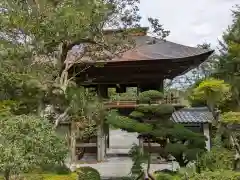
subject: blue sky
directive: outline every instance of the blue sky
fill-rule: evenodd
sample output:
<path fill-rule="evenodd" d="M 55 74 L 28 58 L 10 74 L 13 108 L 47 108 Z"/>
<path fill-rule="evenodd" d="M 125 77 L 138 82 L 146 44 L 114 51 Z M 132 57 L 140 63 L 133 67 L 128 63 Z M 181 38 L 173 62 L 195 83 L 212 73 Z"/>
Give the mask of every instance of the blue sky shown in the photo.
<path fill-rule="evenodd" d="M 165 28 L 171 31 L 170 35 L 167 39 L 174 42 L 184 44 L 184 45 L 195 46 L 204 42 L 211 43 L 214 48 L 218 45 L 218 40 L 221 36 L 223 32 L 232 22 L 231 11 L 236 4 L 240 4 L 240 0 L 141 0 L 140 10 L 142 17 L 143 15 L 142 24 L 144 26 L 148 26 L 147 19 L 149 16 L 153 17 L 158 18 Z"/>

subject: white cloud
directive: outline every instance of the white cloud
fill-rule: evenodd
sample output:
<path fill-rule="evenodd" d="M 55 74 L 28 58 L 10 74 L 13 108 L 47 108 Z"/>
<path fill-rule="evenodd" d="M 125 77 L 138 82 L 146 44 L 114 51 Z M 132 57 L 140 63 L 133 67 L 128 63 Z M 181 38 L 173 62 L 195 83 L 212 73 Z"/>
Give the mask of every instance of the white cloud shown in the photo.
<path fill-rule="evenodd" d="M 196 34 L 197 36 L 201 36 L 203 37 L 208 36 L 213 32 L 213 28 L 211 24 L 205 23 L 206 24 L 202 24 L 196 25 L 194 26 L 193 24 L 192 29 Z"/>
<path fill-rule="evenodd" d="M 142 22 L 144 26 L 148 25 L 147 23 L 147 19 L 149 16 L 158 18 L 165 28 L 171 31 L 170 35 L 167 40 L 169 40 L 187 45 L 194 46 L 201 43 L 206 42 L 210 43 L 214 46 L 217 46 L 218 42 L 218 38 L 222 35 L 223 31 L 226 30 L 227 26 L 231 24 L 232 19 L 231 14 L 231 10 L 236 4 L 240 4 L 240 0 L 175 0 L 141 0 L 140 11 L 143 17 Z"/>

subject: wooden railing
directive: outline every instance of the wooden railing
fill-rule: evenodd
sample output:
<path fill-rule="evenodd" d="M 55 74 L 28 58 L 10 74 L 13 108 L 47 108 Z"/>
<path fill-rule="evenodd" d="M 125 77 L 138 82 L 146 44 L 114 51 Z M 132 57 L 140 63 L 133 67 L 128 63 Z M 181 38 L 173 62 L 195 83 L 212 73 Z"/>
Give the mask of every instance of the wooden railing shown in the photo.
<path fill-rule="evenodd" d="M 181 98 L 180 97 L 175 95 L 171 93 L 172 94 L 168 94 L 164 96 L 164 103 L 171 104 L 181 104 Z"/>
<path fill-rule="evenodd" d="M 133 108 L 137 107 L 140 103 L 139 104 L 138 100 L 108 100 L 106 99 L 104 103 L 107 108 Z M 157 101 L 152 103 L 155 104 L 159 104 L 163 103 L 175 105 L 176 106 L 181 105 L 181 100 L 180 98 L 173 95 L 174 94 L 168 94 L 170 95 L 165 95 L 165 96 L 162 101 Z"/>

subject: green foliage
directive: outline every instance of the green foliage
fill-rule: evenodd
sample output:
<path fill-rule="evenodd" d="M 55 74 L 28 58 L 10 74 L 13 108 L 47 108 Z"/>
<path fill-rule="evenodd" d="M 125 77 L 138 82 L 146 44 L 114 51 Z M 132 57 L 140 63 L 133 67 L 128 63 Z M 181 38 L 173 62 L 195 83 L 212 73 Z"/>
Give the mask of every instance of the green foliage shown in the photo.
<path fill-rule="evenodd" d="M 90 135 L 94 130 L 93 126 L 94 127 L 101 122 L 102 118 L 103 120 L 105 115 L 105 110 L 103 104 L 99 98 L 98 97 L 96 93 L 87 91 L 82 87 L 68 87 L 67 90 L 66 95 L 67 95 L 66 99 L 68 102 L 68 108 L 70 108 L 68 112 L 68 113 L 71 117 L 71 121 L 76 121 L 81 123 L 82 128 L 81 130 L 85 129 L 86 130 L 85 135 L 89 134 Z"/>
<path fill-rule="evenodd" d="M 137 88 L 127 88 L 126 91 L 128 92 L 124 93 L 117 93 L 116 94 L 115 89 L 111 88 L 109 88 L 108 92 L 109 98 L 110 100 L 115 101 L 133 101 L 131 100 L 136 101 L 138 99 L 137 94 Z"/>
<path fill-rule="evenodd" d="M 156 100 L 154 101 L 159 100 L 160 100 L 164 97 L 162 93 L 158 91 L 154 90 L 151 90 L 147 91 L 140 93 L 139 97 L 139 101 L 143 103 L 151 103 L 149 102 Z"/>
<path fill-rule="evenodd" d="M 20 114 L 37 113 L 39 106 L 39 104 L 40 100 L 44 98 L 45 93 L 45 89 L 42 87 L 40 82 L 34 77 L 30 75 L 24 74 L 7 73 L 3 73 L 1 78 L 0 81 L 1 82 L 0 89 L 1 87 L 0 95 L 0 99 L 1 101 L 5 101 L 10 99 L 15 102 L 15 106 L 13 107 L 11 111 L 16 114 Z"/>
<path fill-rule="evenodd" d="M 181 175 L 173 175 L 165 173 L 157 173 L 156 176 L 156 180 L 180 180 L 183 179 L 179 176 Z"/>
<path fill-rule="evenodd" d="M 64 141 L 56 134 L 51 125 L 47 120 L 34 116 L 20 115 L 22 116 L 5 116 L 0 119 L 0 148 L 1 152 L 0 157 L 0 171 L 6 173 L 17 173 L 27 171 L 35 168 L 44 164 L 58 164 L 63 162 L 66 156 L 67 150 Z"/>
<path fill-rule="evenodd" d="M 129 154 L 132 160 L 133 164 L 131 170 L 132 175 L 133 177 L 137 176 L 142 172 L 143 168 L 142 169 L 142 164 L 146 162 L 148 157 L 146 153 L 143 153 L 141 149 L 138 145 L 134 144 L 129 152 Z"/>
<path fill-rule="evenodd" d="M 78 177 L 76 173 L 70 173 L 66 175 L 60 175 L 52 173 L 46 174 L 34 174 L 31 173 L 22 175 L 14 176 L 13 176 L 9 179 L 12 180 L 77 180 L 77 176 Z M 4 180 L 4 178 L 0 177 L 0 180 Z"/>
<path fill-rule="evenodd" d="M 230 85 L 225 83 L 223 80 L 213 79 L 215 78 L 211 78 L 203 81 L 193 90 L 192 98 L 194 99 L 201 100 L 205 101 L 209 106 L 215 106 L 218 105 L 226 100 L 230 97 Z M 211 108 L 213 107 L 209 107 Z"/>
<path fill-rule="evenodd" d="M 137 119 L 140 119 L 144 117 L 144 113 L 137 111 L 133 111 L 132 113 L 131 111 L 130 117 Z"/>
<path fill-rule="evenodd" d="M 240 105 L 240 73 L 239 75 L 240 70 L 239 67 L 240 63 L 239 58 L 240 60 L 240 45 L 239 41 L 240 37 L 240 15 L 239 17 L 240 7 L 238 6 L 232 11 L 233 13 L 233 22 L 229 27 L 225 33 L 223 35 L 223 42 L 220 42 L 220 47 L 221 47 L 220 51 L 221 53 L 218 57 L 218 61 L 214 76 L 220 78 L 224 80 L 232 86 L 231 91 L 232 95 L 230 103 L 224 105 L 233 110 L 239 109 Z"/>
<path fill-rule="evenodd" d="M 221 148 L 212 148 L 210 152 L 208 152 L 204 153 L 198 161 L 200 168 L 205 171 L 209 171 L 226 170 L 232 170 L 233 168 L 234 152 L 227 150 L 229 149 Z"/>
<path fill-rule="evenodd" d="M 225 124 L 240 124 L 240 112 L 227 112 L 223 114 L 222 114 L 220 118 L 221 122 Z"/>
<path fill-rule="evenodd" d="M 77 174 L 73 173 L 70 173 L 66 175 L 59 175 L 51 173 L 49 174 L 27 174 L 23 176 L 23 180 L 76 180 L 77 178 Z"/>
<path fill-rule="evenodd" d="M 189 180 L 239 180 L 240 174 L 240 173 L 232 171 L 225 171 L 217 170 L 219 171 L 211 172 L 202 172 L 201 174 L 197 174 L 193 175 L 190 177 L 189 176 Z"/>
<path fill-rule="evenodd" d="M 48 164 L 44 165 L 40 165 L 42 166 L 38 169 L 40 170 L 30 171 L 33 172 L 38 171 L 39 173 L 50 174 L 48 173 L 61 174 L 70 174 L 71 172 L 71 170 L 64 164 Z"/>
<path fill-rule="evenodd" d="M 138 105 L 140 106 L 136 107 L 136 111 L 143 113 L 144 113 L 148 116 L 152 116 L 151 115 L 156 117 L 160 117 L 166 115 L 171 115 L 174 110 L 174 107 L 170 104 L 161 104 L 157 105 L 153 104 L 155 105 Z"/>
<path fill-rule="evenodd" d="M 206 100 L 195 96 L 193 93 L 196 87 L 197 88 L 201 82 L 205 80 L 205 77 L 204 79 L 200 79 L 195 82 L 188 90 L 186 94 L 187 94 L 187 98 L 190 103 L 192 107 L 198 107 L 207 106 L 207 102 L 205 101 Z"/>
<path fill-rule="evenodd" d="M 117 128 L 125 129 L 126 130 L 132 132 L 140 132 L 138 133 L 144 132 L 148 132 L 152 130 L 152 125 L 150 124 L 145 124 L 141 123 L 136 120 L 132 119 L 128 117 L 122 116 L 119 115 L 116 110 L 113 110 L 109 112 L 106 118 L 106 122 Z"/>
<path fill-rule="evenodd" d="M 170 118 L 175 108 L 170 104 L 155 104 L 150 103 L 159 98 L 163 98 L 162 93 L 155 91 L 148 91 L 140 94 L 141 97 L 145 97 L 143 99 L 149 101 L 147 102 L 151 104 L 140 104 L 130 115 L 130 117 L 120 116 L 116 111 L 112 111 L 108 114 L 106 119 L 107 123 L 119 128 L 126 130 L 130 132 L 137 132 L 148 138 L 151 137 L 151 139 L 160 144 L 162 149 L 159 155 L 165 157 L 170 154 L 174 156 L 181 165 L 186 165 L 187 162 L 191 161 L 196 159 L 198 155 L 205 151 L 205 138 L 202 134 L 195 133 L 190 130 L 186 129 L 183 125 L 173 123 Z"/>
<path fill-rule="evenodd" d="M 76 175 L 78 174 L 73 173 L 72 174 L 64 175 L 58 175 L 52 174 L 54 175 L 48 174 L 43 175 L 43 180 L 76 180 L 78 176 Z M 35 179 L 31 179 L 29 180 L 33 180 Z M 27 178 L 26 180 L 28 180 Z"/>
<path fill-rule="evenodd" d="M 49 117 L 50 121 L 54 121 L 56 127 L 59 123 L 59 115 L 71 116 L 73 121 L 86 121 L 92 119 L 96 119 L 96 113 L 91 114 L 88 104 L 77 101 L 81 93 L 72 86 L 76 79 L 76 76 L 86 70 L 86 65 L 89 61 L 110 60 L 117 55 L 130 49 L 135 46 L 134 40 L 130 34 L 140 32 L 147 30 L 138 26 L 141 18 L 139 15 L 139 0 L 116 0 L 112 1 L 98 0 L 92 0 L 88 1 L 82 0 L 75 1 L 67 0 L 62 0 L 54 1 L 50 0 L 34 1 L 23 1 L 3 0 L 0 4 L 0 8 L 5 10 L 0 15 L 0 32 L 5 35 L 0 40 L 1 49 L 0 54 L 1 61 L 0 64 L 0 100 L 5 100 L 10 99 L 16 101 L 18 107 L 16 112 L 18 115 L 31 113 L 42 114 L 50 106 L 54 111 Z M 151 20 L 149 25 L 153 26 L 154 33 L 164 38 L 170 33 L 164 30 L 157 20 Z M 106 30 L 105 27 L 113 27 L 118 30 Z M 98 110 L 100 103 L 95 104 L 95 108 Z M 82 79 L 77 78 L 80 85 Z M 78 66 L 80 61 L 84 66 Z M 61 118 L 65 120 L 68 118 Z M 135 27 L 139 28 L 131 29 Z"/>
<path fill-rule="evenodd" d="M 76 171 L 78 175 L 78 180 L 87 180 L 85 179 L 94 180 L 101 180 L 101 178 L 99 172 L 95 169 L 91 167 L 81 167 L 82 168 L 78 168 Z"/>

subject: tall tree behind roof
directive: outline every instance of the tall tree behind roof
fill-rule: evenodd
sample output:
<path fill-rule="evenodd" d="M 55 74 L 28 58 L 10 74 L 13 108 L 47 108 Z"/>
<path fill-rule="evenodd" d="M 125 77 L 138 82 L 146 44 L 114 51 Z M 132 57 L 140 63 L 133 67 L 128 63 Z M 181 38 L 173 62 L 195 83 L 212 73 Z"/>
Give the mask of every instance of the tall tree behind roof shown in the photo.
<path fill-rule="evenodd" d="M 217 69 L 215 76 L 216 76 L 223 79 L 232 85 L 232 100 L 231 104 L 233 104 L 233 107 L 240 107 L 240 54 L 240 6 L 237 6 L 235 10 L 233 12 L 233 23 L 224 34 L 223 37 L 223 42 L 220 42 L 220 47 L 221 45 L 220 51 L 221 53 L 219 57 L 219 62 L 217 65 Z"/>
<path fill-rule="evenodd" d="M 0 16 L 0 41 L 1 49 L 0 56 L 2 60 L 0 63 L 0 72 L 10 77 L 10 72 L 14 72 L 18 73 L 14 77 L 18 78 L 20 74 L 28 75 L 28 78 L 24 77 L 24 81 L 31 79 L 36 80 L 44 90 L 50 91 L 53 89 L 57 89 L 62 92 L 61 97 L 66 96 L 67 90 L 72 84 L 73 77 L 67 72 L 71 67 L 86 60 L 93 60 L 91 61 L 111 59 L 114 56 L 118 55 L 134 46 L 134 42 L 129 35 L 136 32 L 136 29 L 132 30 L 125 30 L 133 27 L 140 31 L 139 24 L 140 19 L 138 6 L 139 0 L 66 0 L 2 0 L 0 4 L 1 11 Z M 162 28 L 158 21 L 151 19 L 150 23 L 156 30 L 153 32 L 164 38 L 169 33 Z M 79 53 L 69 56 L 69 52 L 76 46 L 81 49 Z M 121 31 L 105 31 L 104 27 L 113 28 L 121 28 Z M 83 65 L 82 70 L 89 67 Z M 63 114 L 69 111 L 67 107 Z M 2 79 L 3 83 L 6 80 Z"/>

